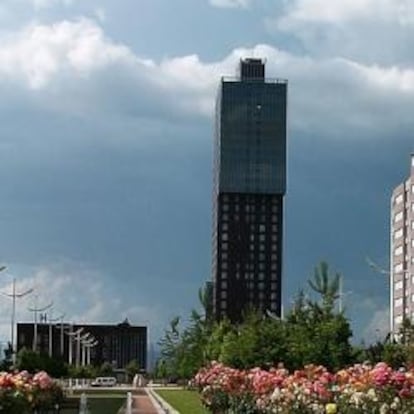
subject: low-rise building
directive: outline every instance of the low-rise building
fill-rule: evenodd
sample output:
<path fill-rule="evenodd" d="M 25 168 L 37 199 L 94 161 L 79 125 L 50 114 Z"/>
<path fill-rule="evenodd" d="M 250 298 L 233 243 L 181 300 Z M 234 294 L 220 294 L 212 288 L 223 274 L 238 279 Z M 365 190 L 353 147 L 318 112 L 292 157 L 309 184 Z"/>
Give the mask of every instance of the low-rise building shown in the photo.
<path fill-rule="evenodd" d="M 59 357 L 74 365 L 100 365 L 106 362 L 111 364 L 114 369 L 123 369 L 131 360 L 137 360 L 141 369 L 147 370 L 147 326 L 133 326 L 126 320 L 122 323 L 113 325 L 93 324 L 72 324 L 36 323 L 17 323 L 17 350 L 25 348 L 47 353 L 53 357 Z"/>

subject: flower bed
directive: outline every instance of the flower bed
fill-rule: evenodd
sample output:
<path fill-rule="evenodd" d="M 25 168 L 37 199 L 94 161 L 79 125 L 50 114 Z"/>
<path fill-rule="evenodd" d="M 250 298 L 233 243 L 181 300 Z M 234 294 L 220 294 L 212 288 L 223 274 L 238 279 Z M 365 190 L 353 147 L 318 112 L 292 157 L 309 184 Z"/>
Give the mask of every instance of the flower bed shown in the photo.
<path fill-rule="evenodd" d="M 200 370 L 195 378 L 195 382 L 199 387 L 204 405 L 214 413 L 261 414 L 273 413 L 288 414 L 369 414 L 414 413 L 414 369 L 406 371 L 396 371 L 384 363 L 379 363 L 373 367 L 368 365 L 355 365 L 332 374 L 323 367 L 310 365 L 301 370 L 290 373 L 285 369 L 281 368 L 267 371 L 256 368 L 249 370 L 238 370 L 227 367 L 219 363 L 214 362 L 209 366 Z"/>
<path fill-rule="evenodd" d="M 0 371 L 0 414 L 23 414 L 30 413 L 34 410 L 42 411 L 52 408 L 61 402 L 63 395 L 61 388 L 44 372 L 40 372 L 34 375 L 31 375 L 25 371 L 10 373 Z"/>

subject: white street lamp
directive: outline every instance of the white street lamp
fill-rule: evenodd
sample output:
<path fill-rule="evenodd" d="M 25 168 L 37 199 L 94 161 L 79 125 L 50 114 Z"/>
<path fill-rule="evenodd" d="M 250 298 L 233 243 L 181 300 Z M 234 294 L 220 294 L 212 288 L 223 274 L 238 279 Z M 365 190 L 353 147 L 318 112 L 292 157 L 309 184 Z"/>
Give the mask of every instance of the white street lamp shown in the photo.
<path fill-rule="evenodd" d="M 88 339 L 90 335 L 90 333 L 87 333 L 81 337 L 79 333 L 75 340 L 77 341 L 76 346 L 76 366 L 80 366 L 81 364 L 81 346 L 83 341 Z"/>
<path fill-rule="evenodd" d="M 37 328 L 37 316 L 38 312 L 43 312 L 53 306 L 53 301 L 51 302 L 47 305 L 43 307 L 38 307 L 37 304 L 38 300 L 38 296 L 36 294 L 35 301 L 35 306 L 32 308 L 28 308 L 28 310 L 34 313 L 34 328 L 33 343 L 32 347 L 33 351 L 37 352 L 37 339 L 38 335 Z"/>
<path fill-rule="evenodd" d="M 341 275 L 339 278 L 339 283 L 338 302 L 338 307 L 339 313 L 342 313 L 343 309 L 343 300 L 345 297 L 345 296 L 349 295 L 353 293 L 354 292 L 350 291 L 343 292 L 343 280 Z"/>
<path fill-rule="evenodd" d="M 86 349 L 86 365 L 88 365 L 88 367 L 91 363 L 91 352 L 90 354 L 91 348 L 92 348 L 96 346 L 99 342 L 97 340 L 93 340 L 90 342 L 85 342 L 84 345 Z"/>
<path fill-rule="evenodd" d="M 49 324 L 48 344 L 48 349 L 49 357 L 52 357 L 53 355 L 53 329 L 52 323 L 59 321 L 63 321 L 65 314 L 63 314 L 60 316 L 56 318 L 54 318 L 52 317 L 53 313 L 53 307 L 50 312 L 50 316 L 51 315 L 47 320 Z"/>
<path fill-rule="evenodd" d="M 16 304 L 16 300 L 24 297 L 33 292 L 34 289 L 32 288 L 22 292 L 16 292 L 16 279 L 17 278 L 13 277 L 12 288 L 12 292 L 8 293 L 0 292 L 4 296 L 12 298 L 12 304 L 11 327 L 11 337 L 12 359 L 13 365 L 15 365 L 16 360 L 15 337 L 15 324 Z M 6 266 L 0 266 L 0 272 L 6 269 Z"/>
<path fill-rule="evenodd" d="M 64 320 L 65 314 L 62 314 L 60 318 L 60 356 L 63 360 L 64 352 L 64 328 L 65 326 L 63 322 Z"/>
<path fill-rule="evenodd" d="M 68 361 L 69 365 L 72 365 L 73 361 L 73 342 L 74 338 L 76 341 L 78 336 L 79 337 L 81 333 L 85 329 L 82 327 L 80 328 L 74 332 L 73 331 L 73 325 L 70 325 L 70 331 L 65 333 L 69 336 L 69 342 L 68 357 Z"/>
<path fill-rule="evenodd" d="M 77 354 L 77 365 L 85 366 L 86 362 L 86 360 L 85 345 L 84 347 L 85 342 L 91 339 L 91 334 L 87 332 L 86 334 L 81 337 L 79 337 L 79 340 L 77 345 L 79 350 L 79 354 Z"/>

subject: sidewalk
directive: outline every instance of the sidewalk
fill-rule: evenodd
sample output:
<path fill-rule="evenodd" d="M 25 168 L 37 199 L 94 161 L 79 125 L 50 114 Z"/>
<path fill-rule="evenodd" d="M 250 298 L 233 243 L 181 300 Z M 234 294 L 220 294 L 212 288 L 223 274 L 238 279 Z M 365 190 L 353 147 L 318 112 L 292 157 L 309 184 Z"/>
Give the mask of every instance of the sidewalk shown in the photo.
<path fill-rule="evenodd" d="M 136 392 L 134 392 L 132 396 L 133 400 L 132 405 L 132 414 L 159 414 L 159 412 L 144 389 L 141 389 Z M 121 413 L 125 413 L 124 409 Z"/>
<path fill-rule="evenodd" d="M 133 406 L 132 414 L 158 414 L 157 410 L 154 406 L 150 398 L 147 394 L 143 395 L 134 395 L 133 398 Z"/>

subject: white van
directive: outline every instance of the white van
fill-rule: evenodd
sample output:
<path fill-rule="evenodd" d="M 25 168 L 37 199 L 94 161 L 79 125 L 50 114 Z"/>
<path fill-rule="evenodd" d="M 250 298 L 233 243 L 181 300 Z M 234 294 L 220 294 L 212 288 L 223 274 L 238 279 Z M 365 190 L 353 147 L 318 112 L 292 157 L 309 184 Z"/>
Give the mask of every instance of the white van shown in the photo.
<path fill-rule="evenodd" d="M 117 384 L 115 383 L 117 382 L 115 377 L 98 377 L 93 381 L 91 382 L 91 386 L 96 387 L 111 387 Z"/>

